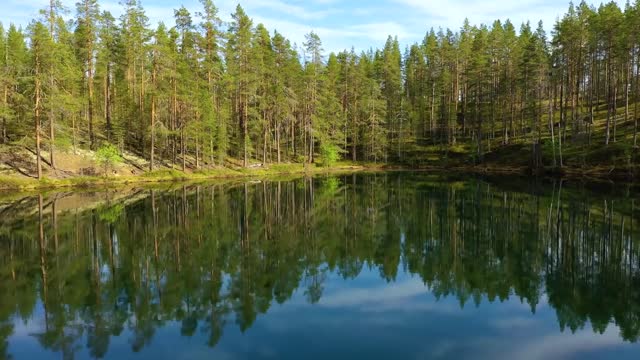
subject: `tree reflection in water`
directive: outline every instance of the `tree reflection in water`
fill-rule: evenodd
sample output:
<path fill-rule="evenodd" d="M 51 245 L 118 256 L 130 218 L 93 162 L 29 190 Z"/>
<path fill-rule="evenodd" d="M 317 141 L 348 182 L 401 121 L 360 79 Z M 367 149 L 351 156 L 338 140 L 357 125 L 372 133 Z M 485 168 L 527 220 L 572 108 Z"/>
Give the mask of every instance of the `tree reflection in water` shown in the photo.
<path fill-rule="evenodd" d="M 321 301 L 329 273 L 338 274 L 345 279 L 354 279 L 366 268 L 376 268 L 382 278 L 392 283 L 401 271 L 421 277 L 426 291 L 439 298 L 455 297 L 460 304 L 504 301 L 513 296 L 523 300 L 534 313 L 543 296 L 555 310 L 560 329 L 575 331 L 591 324 L 594 332 L 603 333 L 613 321 L 621 330 L 622 339 L 636 343 L 640 334 L 640 258 L 638 250 L 638 218 L 633 197 L 601 195 L 555 182 L 534 191 L 508 191 L 482 181 L 453 182 L 418 174 L 385 173 L 256 183 L 182 186 L 168 190 L 136 190 L 119 199 L 110 199 L 115 193 L 100 193 L 107 200 L 93 206 L 60 209 L 66 194 L 40 195 L 4 203 L 0 208 L 0 357 L 9 357 L 9 341 L 17 322 L 33 318 L 41 307 L 44 331 L 34 334 L 42 347 L 62 353 L 68 358 L 85 345 L 93 357 L 104 357 L 113 338 L 129 330 L 131 351 L 138 352 L 152 343 L 156 331 L 178 320 L 182 337 L 206 332 L 208 345 L 214 347 L 232 325 L 244 332 L 275 304 L 285 304 L 298 288 L 310 304 Z"/>

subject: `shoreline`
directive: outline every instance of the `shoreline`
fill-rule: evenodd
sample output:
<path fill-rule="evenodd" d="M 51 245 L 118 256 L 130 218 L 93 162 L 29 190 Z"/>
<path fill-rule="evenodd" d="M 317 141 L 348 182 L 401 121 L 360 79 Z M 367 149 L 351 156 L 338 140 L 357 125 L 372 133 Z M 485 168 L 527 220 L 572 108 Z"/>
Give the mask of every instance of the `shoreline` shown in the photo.
<path fill-rule="evenodd" d="M 88 188 L 102 186 L 110 187 L 120 185 L 150 184 L 158 183 L 203 181 L 221 179 L 242 179 L 271 177 L 293 175 L 315 175 L 345 173 L 369 171 L 401 171 L 432 172 L 442 174 L 451 173 L 496 176 L 530 176 L 540 178 L 550 178 L 572 180 L 585 180 L 591 182 L 609 182 L 634 183 L 638 170 L 633 168 L 587 169 L 566 166 L 562 168 L 544 168 L 536 174 L 526 167 L 491 165 L 493 164 L 477 165 L 427 166 L 418 166 L 414 167 L 390 164 L 364 164 L 355 163 L 324 167 L 312 166 L 306 167 L 302 164 L 273 165 L 261 168 L 237 169 L 221 168 L 191 172 L 185 172 L 174 170 L 159 170 L 152 172 L 146 172 L 138 175 L 105 177 L 101 176 L 73 176 L 66 178 L 46 178 L 39 180 L 16 175 L 0 176 L 0 191 L 19 191 L 42 190 L 62 188 Z"/>
<path fill-rule="evenodd" d="M 366 171 L 380 171 L 385 170 L 384 165 L 368 165 L 360 164 L 338 165 L 330 167 L 305 167 L 301 164 L 288 164 L 283 167 L 274 164 L 272 167 L 241 169 L 222 168 L 192 172 L 185 172 L 174 170 L 159 170 L 152 172 L 146 172 L 138 175 L 124 176 L 73 176 L 66 178 L 44 178 L 40 180 L 13 175 L 7 176 L 0 176 L 0 192 L 17 191 L 47 190 L 69 188 L 88 188 L 101 186 L 110 187 L 120 185 L 126 185 L 164 183 L 193 182 L 221 179 L 245 179 L 295 175 L 312 175 L 346 173 Z"/>

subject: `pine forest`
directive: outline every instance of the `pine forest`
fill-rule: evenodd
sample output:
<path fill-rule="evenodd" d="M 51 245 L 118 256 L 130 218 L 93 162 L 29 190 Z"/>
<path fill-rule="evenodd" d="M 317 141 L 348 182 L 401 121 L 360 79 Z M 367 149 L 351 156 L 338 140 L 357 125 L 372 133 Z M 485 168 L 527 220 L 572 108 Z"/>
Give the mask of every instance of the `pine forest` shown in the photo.
<path fill-rule="evenodd" d="M 161 166 L 184 170 L 207 169 L 222 165 L 234 158 L 243 167 L 262 164 L 347 161 L 418 166 L 446 164 L 456 161 L 475 165 L 493 161 L 524 163 L 533 168 L 618 164 L 635 165 L 640 97 L 640 0 L 621 9 L 614 1 L 595 8 L 584 3 L 572 4 L 546 34 L 542 23 L 513 24 L 509 20 L 474 25 L 465 21 L 459 29 L 428 29 L 422 42 L 404 46 L 391 35 L 382 48 L 363 51 L 348 49 L 338 53 L 325 53 L 320 37 L 311 31 L 303 44 L 294 44 L 277 31 L 257 23 L 238 5 L 229 22 L 222 22 L 213 0 L 201 0 L 200 9 L 174 9 L 175 26 L 151 25 L 140 0 L 123 0 L 123 15 L 118 18 L 101 9 L 97 0 L 80 0 L 74 9 L 64 8 L 59 0 L 52 0 L 25 29 L 9 23 L 0 27 L 0 144 L 26 147 L 37 161 L 34 176 L 41 177 L 43 165 L 55 169 L 58 152 L 82 149 L 94 152 L 106 146 L 135 154 L 147 161 L 149 171 Z"/>

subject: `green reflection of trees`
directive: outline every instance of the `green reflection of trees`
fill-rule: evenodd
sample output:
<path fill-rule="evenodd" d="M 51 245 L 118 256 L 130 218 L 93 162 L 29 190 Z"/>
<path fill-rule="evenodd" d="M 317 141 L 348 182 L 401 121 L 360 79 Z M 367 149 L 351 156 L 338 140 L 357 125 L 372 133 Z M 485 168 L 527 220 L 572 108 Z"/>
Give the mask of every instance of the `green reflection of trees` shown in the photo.
<path fill-rule="evenodd" d="M 57 212 L 55 200 L 35 199 L 37 210 L 4 224 L 0 236 L 0 357 L 9 357 L 8 343 L 15 321 L 32 318 L 41 303 L 45 327 L 35 335 L 42 346 L 71 358 L 80 347 L 87 346 L 92 356 L 99 358 L 107 353 L 112 336 L 127 335 L 133 352 L 151 344 L 157 328 L 177 323 L 182 337 L 204 332 L 209 346 L 217 345 L 226 326 L 235 324 L 244 332 L 275 303 L 285 303 L 298 288 L 310 303 L 321 301 L 324 283 L 331 272 L 352 280 L 364 269 L 375 269 L 385 281 L 395 281 L 399 270 L 418 275 L 437 297 L 456 296 L 461 306 L 518 298 L 535 310 L 545 297 L 556 312 L 560 328 L 574 331 L 590 324 L 595 332 L 603 332 L 612 321 L 618 325 L 625 340 L 637 341 L 640 333 L 640 263 L 636 209 L 632 200 L 603 197 L 554 184 L 545 195 L 500 190 L 484 182 L 442 183 L 424 176 L 407 174 L 375 174 L 238 185 L 186 186 L 169 191 L 147 191 L 148 196 L 126 204 L 110 204 L 94 210 Z"/>

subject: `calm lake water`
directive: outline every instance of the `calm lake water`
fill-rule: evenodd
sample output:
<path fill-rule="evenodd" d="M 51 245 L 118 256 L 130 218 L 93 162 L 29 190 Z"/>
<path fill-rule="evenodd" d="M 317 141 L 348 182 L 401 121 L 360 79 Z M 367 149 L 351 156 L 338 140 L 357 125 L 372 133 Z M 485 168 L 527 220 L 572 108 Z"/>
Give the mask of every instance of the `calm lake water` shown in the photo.
<path fill-rule="evenodd" d="M 633 194 L 623 187 L 597 192 L 578 185 L 556 182 L 532 184 L 526 180 L 502 180 L 503 185 L 480 180 L 449 180 L 418 173 L 380 173 L 279 181 L 190 185 L 150 189 L 128 189 L 4 196 L 0 203 L 0 358 L 13 359 L 328 359 L 638 359 L 640 355 L 640 210 Z"/>

